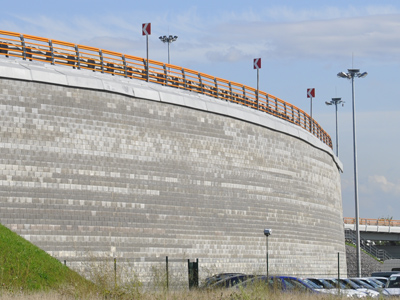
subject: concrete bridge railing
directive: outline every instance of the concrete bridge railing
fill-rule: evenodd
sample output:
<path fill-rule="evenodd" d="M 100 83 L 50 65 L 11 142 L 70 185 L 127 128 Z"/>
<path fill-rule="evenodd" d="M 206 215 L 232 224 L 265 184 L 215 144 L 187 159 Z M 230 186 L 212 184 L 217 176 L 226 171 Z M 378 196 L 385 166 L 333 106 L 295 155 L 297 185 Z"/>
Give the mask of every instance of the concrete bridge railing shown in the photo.
<path fill-rule="evenodd" d="M 376 219 L 364 218 L 360 218 L 359 221 L 359 225 L 363 225 L 380 226 L 399 227 L 400 227 L 400 220 L 393 220 L 390 218 L 380 218 Z M 342 220 L 344 220 L 344 224 L 348 224 L 353 225 L 351 224 L 356 224 L 356 218 L 347 217 Z"/>
<path fill-rule="evenodd" d="M 114 76 L 122 76 L 133 79 L 141 80 L 203 94 L 225 101 L 237 103 L 269 114 L 297 125 L 310 132 L 332 149 L 332 142 L 330 137 L 315 120 L 302 110 L 293 105 L 267 93 L 248 86 L 177 66 L 156 61 L 133 56 L 102 49 L 34 36 L 6 31 L 0 31 L 0 55 L 8 57 L 17 57 L 25 60 L 38 61 L 52 64 L 63 65 L 78 69 L 88 69 L 94 72 L 107 73 Z"/>

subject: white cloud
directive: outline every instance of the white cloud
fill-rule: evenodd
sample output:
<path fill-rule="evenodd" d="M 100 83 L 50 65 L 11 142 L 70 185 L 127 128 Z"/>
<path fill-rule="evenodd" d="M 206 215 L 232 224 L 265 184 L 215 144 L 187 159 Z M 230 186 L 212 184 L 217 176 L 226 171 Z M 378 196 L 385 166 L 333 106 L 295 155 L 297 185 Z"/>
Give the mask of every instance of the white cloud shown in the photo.
<path fill-rule="evenodd" d="M 328 6 L 318 6 L 311 8 L 300 8 L 293 6 L 278 5 L 257 10 L 253 7 L 243 10 L 231 6 L 217 7 L 207 15 L 195 6 L 189 4 L 182 7 L 174 14 L 169 10 L 159 12 L 155 14 L 149 14 L 143 10 L 133 10 L 130 15 L 126 10 L 118 14 L 111 9 L 100 14 L 94 12 L 89 15 L 81 13 L 71 16 L 55 17 L 50 13 L 44 14 L 40 13 L 25 15 L 14 14 L 10 20 L 5 19 L 1 21 L 6 29 L 7 24 L 14 23 L 9 30 L 77 43 L 102 39 L 105 43 L 99 44 L 99 47 L 118 52 L 126 51 L 127 40 L 135 41 L 140 39 L 140 26 L 143 20 L 151 18 L 153 27 L 154 41 L 159 35 L 171 33 L 179 36 L 178 46 L 175 53 L 186 60 L 194 54 L 199 61 L 243 61 L 253 57 L 267 57 L 271 59 L 308 59 L 331 60 L 347 58 L 354 52 L 357 56 L 380 61 L 400 61 L 400 17 L 398 9 L 388 5 L 359 7 L 350 5 L 346 7 Z"/>
<path fill-rule="evenodd" d="M 271 7 L 263 11 L 263 12 L 268 19 L 277 22 L 295 22 L 317 20 L 344 19 L 366 16 L 386 15 L 399 13 L 399 10 L 395 7 L 391 5 L 370 5 L 366 6 L 364 5 L 360 6 L 350 5 L 344 7 L 334 6 L 317 6 L 304 8 L 300 8 L 291 6 L 280 6 Z"/>
<path fill-rule="evenodd" d="M 400 195 L 400 182 L 395 183 L 393 182 L 388 181 L 386 177 L 382 175 L 372 175 L 374 176 L 369 176 L 368 181 L 370 182 L 368 183 L 372 185 L 372 188 L 377 188 L 381 191 L 387 194 Z"/>
<path fill-rule="evenodd" d="M 355 18 L 322 20 L 286 23 L 259 22 L 220 24 L 217 34 L 219 47 L 227 49 L 228 45 L 238 47 L 248 44 L 252 45 L 258 43 L 258 47 L 253 48 L 253 55 L 257 55 L 256 51 L 262 51 L 266 56 L 276 58 L 285 59 L 289 58 L 330 59 L 341 57 L 347 57 L 354 52 L 361 57 L 365 57 L 400 61 L 400 40 L 396 37 L 400 36 L 400 15 L 387 15 L 385 16 L 372 16 Z"/>

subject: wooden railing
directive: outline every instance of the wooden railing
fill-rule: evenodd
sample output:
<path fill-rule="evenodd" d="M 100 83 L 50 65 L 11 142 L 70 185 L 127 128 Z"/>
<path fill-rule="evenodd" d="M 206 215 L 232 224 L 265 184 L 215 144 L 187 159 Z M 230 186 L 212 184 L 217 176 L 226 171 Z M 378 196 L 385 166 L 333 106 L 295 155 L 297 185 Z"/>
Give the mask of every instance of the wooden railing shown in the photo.
<path fill-rule="evenodd" d="M 400 226 L 400 220 L 393 220 L 389 218 L 372 219 L 360 218 L 359 221 L 359 225 L 365 225 L 384 226 Z M 344 223 L 347 224 L 355 224 L 356 222 L 356 218 L 345 217 L 344 219 Z"/>
<path fill-rule="evenodd" d="M 269 114 L 299 126 L 310 132 L 332 149 L 332 142 L 330 137 L 315 120 L 302 110 L 276 97 L 266 93 L 244 85 L 173 65 L 151 60 L 147 63 L 147 59 L 97 48 L 34 36 L 6 31 L 0 31 L 0 55 L 8 57 L 17 57 L 25 60 L 36 61 L 58 65 L 63 65 L 78 69 L 85 69 L 138 80 L 142 80 L 166 86 L 187 90 L 249 107 Z"/>

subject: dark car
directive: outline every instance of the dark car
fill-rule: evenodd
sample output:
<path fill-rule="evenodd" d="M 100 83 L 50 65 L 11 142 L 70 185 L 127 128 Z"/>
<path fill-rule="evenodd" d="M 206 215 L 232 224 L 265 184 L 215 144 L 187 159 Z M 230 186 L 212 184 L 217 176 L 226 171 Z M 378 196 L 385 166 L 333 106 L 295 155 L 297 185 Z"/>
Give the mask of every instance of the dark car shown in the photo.
<path fill-rule="evenodd" d="M 229 288 L 235 285 L 252 278 L 256 276 L 255 275 L 251 275 L 239 274 L 240 275 L 236 275 L 222 279 L 208 286 L 207 288 L 211 289 L 222 288 Z"/>
<path fill-rule="evenodd" d="M 219 281 L 234 276 L 245 275 L 247 274 L 239 273 L 220 273 L 206 278 L 202 286 L 203 288 L 207 288 L 212 285 Z"/>
<path fill-rule="evenodd" d="M 265 284 L 271 289 L 275 289 L 280 290 L 284 292 L 302 292 L 315 293 L 319 293 L 318 291 L 302 280 L 296 277 L 288 276 L 256 276 L 253 278 L 245 281 L 233 287 L 240 288 L 244 288 L 259 284 Z"/>

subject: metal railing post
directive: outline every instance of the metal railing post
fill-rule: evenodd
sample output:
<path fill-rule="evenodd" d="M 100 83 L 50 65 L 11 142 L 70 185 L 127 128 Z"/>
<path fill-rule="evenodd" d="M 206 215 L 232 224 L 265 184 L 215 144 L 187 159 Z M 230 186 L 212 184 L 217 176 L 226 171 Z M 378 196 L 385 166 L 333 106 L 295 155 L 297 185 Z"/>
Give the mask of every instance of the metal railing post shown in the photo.
<path fill-rule="evenodd" d="M 245 87 L 246 86 L 242 85 L 243 97 L 243 104 L 247 103 L 246 102 L 246 94 Z"/>
<path fill-rule="evenodd" d="M 186 82 L 185 71 L 184 73 L 184 68 L 181 69 L 182 73 L 182 77 L 184 88 L 185 90 L 187 87 Z"/>
<path fill-rule="evenodd" d="M 125 55 L 122 55 L 123 64 L 124 68 L 124 77 L 127 78 L 127 67 Z"/>
<path fill-rule="evenodd" d="M 79 49 L 77 45 L 75 45 L 76 58 L 77 64 L 77 68 L 80 69 L 80 58 Z"/>
<path fill-rule="evenodd" d="M 201 75 L 202 74 L 198 73 L 199 82 L 200 86 L 200 90 L 203 95 L 204 93 L 204 91 L 202 81 Z"/>
<path fill-rule="evenodd" d="M 163 65 L 164 73 L 164 86 L 166 86 L 168 82 L 167 81 L 168 72 L 166 66 L 165 62 Z"/>
<path fill-rule="evenodd" d="M 22 52 L 23 60 L 26 60 L 26 50 L 24 38 L 22 34 L 20 34 L 20 37 L 22 49 L 23 53 Z"/>
<path fill-rule="evenodd" d="M 216 98 L 220 98 L 219 97 L 218 87 L 217 78 L 214 78 L 215 90 L 215 94 Z"/>
<path fill-rule="evenodd" d="M 229 80 L 229 84 L 230 98 L 231 102 L 233 100 L 233 96 L 232 85 L 230 81 Z"/>
<path fill-rule="evenodd" d="M 99 53 L 100 59 L 101 69 L 101 73 L 104 73 L 104 64 L 102 51 L 100 48 Z"/>
<path fill-rule="evenodd" d="M 49 44 L 51 56 L 51 63 L 52 65 L 56 64 L 54 62 L 54 50 L 52 42 L 52 40 L 49 40 L 48 42 Z M 46 57 L 46 61 L 48 58 L 49 57 Z"/>

